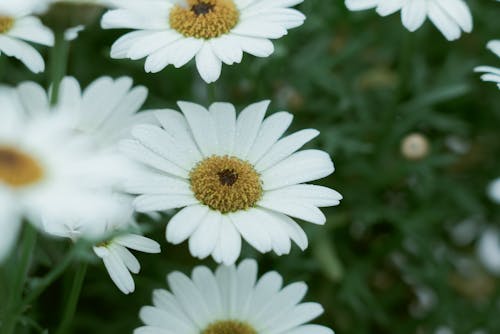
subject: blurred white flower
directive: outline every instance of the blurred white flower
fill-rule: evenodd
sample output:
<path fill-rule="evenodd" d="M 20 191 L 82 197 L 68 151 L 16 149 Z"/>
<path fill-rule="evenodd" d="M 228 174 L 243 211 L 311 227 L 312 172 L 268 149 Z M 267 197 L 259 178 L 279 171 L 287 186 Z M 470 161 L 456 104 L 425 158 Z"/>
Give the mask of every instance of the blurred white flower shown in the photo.
<path fill-rule="evenodd" d="M 291 8 L 304 0 L 253 0 L 169 0 L 123 1 L 115 0 L 118 9 L 110 11 L 103 16 L 102 28 L 132 29 L 136 31 L 128 33 L 115 42 L 111 51 L 111 57 L 117 59 L 128 58 L 136 60 L 146 57 L 145 72 L 157 73 L 172 63 L 178 69 L 194 58 L 201 77 L 208 83 L 214 82 L 220 77 L 222 63 L 229 65 L 240 63 L 244 52 L 260 57 L 268 57 L 275 51 L 271 40 L 283 37 L 289 29 L 297 27 L 303 24 L 305 16 L 297 10 Z"/>
<path fill-rule="evenodd" d="M 489 228 L 484 231 L 481 236 L 478 243 L 477 248 L 477 253 L 479 258 L 481 262 L 486 268 L 490 272 L 495 275 L 500 275 L 500 231 L 495 228 Z"/>
<path fill-rule="evenodd" d="M 109 166 L 116 161 L 105 154 L 96 154 L 92 143 L 84 138 L 75 136 L 69 125 L 68 119 L 59 113 L 52 113 L 48 108 L 48 99 L 42 88 L 35 83 L 25 83 L 14 89 L 0 86 L 0 105 L 2 109 L 2 120 L 0 124 L 0 211 L 1 245 L 0 260 L 6 256 L 16 237 L 22 219 L 27 218 L 40 229 L 46 219 L 56 218 L 72 208 L 82 208 L 91 209 L 101 200 L 105 201 L 105 197 L 92 196 L 96 190 L 113 186 L 107 181 L 106 173 L 95 173 L 101 169 L 115 169 L 117 165 Z"/>
<path fill-rule="evenodd" d="M 38 73 L 45 70 L 45 63 L 39 52 L 25 41 L 48 46 L 54 46 L 54 36 L 51 30 L 44 26 L 40 20 L 32 15 L 41 9 L 40 5 L 37 1 L 27 0 L 4 0 L 0 2 L 0 57 L 3 53 L 7 56 L 14 57 L 18 59 L 33 72 Z"/>
<path fill-rule="evenodd" d="M 489 184 L 487 191 L 487 192 L 489 196 L 492 201 L 498 204 L 500 204 L 500 178 L 497 178 Z"/>
<path fill-rule="evenodd" d="M 401 16 L 403 25 L 411 32 L 415 31 L 422 26 L 427 18 L 440 30 L 447 40 L 451 41 L 460 38 L 462 31 L 469 33 L 473 28 L 473 21 L 471 13 L 465 1 L 461 0 L 346 0 L 346 4 L 347 8 L 353 11 L 376 8 L 378 14 L 382 16 L 387 16 L 401 10 Z"/>
<path fill-rule="evenodd" d="M 262 253 L 273 250 L 277 255 L 289 254 L 291 247 L 291 238 L 303 251 L 309 243 L 303 229 L 290 216 L 320 225 L 326 223 L 326 218 L 319 208 L 338 205 L 343 196 L 330 188 L 303 183 L 323 178 L 333 173 L 334 167 L 328 153 L 318 150 L 296 151 L 319 134 L 318 130 L 306 129 L 280 139 L 291 123 L 293 116 L 286 112 L 280 112 L 264 119 L 269 100 L 249 105 L 237 117 L 235 107 L 228 103 L 214 103 L 208 110 L 197 104 L 186 102 L 177 102 L 183 114 L 173 110 L 159 110 L 156 115 L 162 126 L 138 125 L 132 129 L 133 140 L 126 140 L 121 145 L 123 152 L 152 168 L 150 172 L 138 173 L 127 182 L 127 189 L 130 193 L 139 194 L 135 201 L 135 208 L 141 212 L 162 211 L 177 208 L 184 208 L 173 217 L 167 227 L 167 241 L 177 245 L 188 239 L 191 255 L 202 259 L 211 255 L 218 263 L 233 264 L 239 256 L 241 248 L 241 237 Z"/>
<path fill-rule="evenodd" d="M 481 76 L 482 81 L 495 82 L 500 89 L 500 68 L 496 67 L 488 66 L 480 66 L 475 68 L 475 72 L 486 73 Z M 487 48 L 489 49 L 496 55 L 500 58 L 500 40 L 492 40 L 487 44 Z"/>
<path fill-rule="evenodd" d="M 153 294 L 153 306 L 144 306 L 140 312 L 140 317 L 146 326 L 135 329 L 134 334 L 161 333 L 195 333 L 218 334 L 222 333 L 241 334 L 255 334 L 259 333 L 274 334 L 333 334 L 332 330 L 326 327 L 307 323 L 323 313 L 323 309 L 320 304 L 312 302 L 300 303 L 307 291 L 307 285 L 302 282 L 293 283 L 283 288 L 283 279 L 277 272 L 268 272 L 257 280 L 258 268 L 255 260 L 245 260 L 237 267 L 219 266 L 215 273 L 203 266 L 195 267 L 190 278 L 179 272 L 174 272 L 167 276 L 171 292 L 164 290 L 155 290 Z"/>

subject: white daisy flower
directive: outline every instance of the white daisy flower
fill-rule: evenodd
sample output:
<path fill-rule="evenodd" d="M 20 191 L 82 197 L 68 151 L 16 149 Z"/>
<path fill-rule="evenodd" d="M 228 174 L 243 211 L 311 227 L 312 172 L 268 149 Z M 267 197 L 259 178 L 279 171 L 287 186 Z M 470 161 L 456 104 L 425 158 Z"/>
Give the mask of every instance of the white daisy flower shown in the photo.
<path fill-rule="evenodd" d="M 420 28 L 427 18 L 440 30 L 447 40 L 451 41 L 460 38 L 462 31 L 469 33 L 473 30 L 473 19 L 469 8 L 465 1 L 461 0 L 346 0 L 345 4 L 349 10 L 355 11 L 376 8 L 378 14 L 382 16 L 387 16 L 401 10 L 402 23 L 409 31 L 413 32 Z"/>
<path fill-rule="evenodd" d="M 44 26 L 40 20 L 32 14 L 38 10 L 39 5 L 36 1 L 26 0 L 5 0 L 0 2 L 0 57 L 3 53 L 4 55 L 17 58 L 29 68 L 33 72 L 38 73 L 44 71 L 45 67 L 44 60 L 37 50 L 24 41 L 26 41 L 48 46 L 54 46 L 54 36 L 50 29 Z"/>
<path fill-rule="evenodd" d="M 102 19 L 102 27 L 106 29 L 113 28 L 135 29 L 135 31 L 124 35 L 112 46 L 111 57 L 116 59 L 129 58 L 135 60 L 147 57 L 145 65 L 146 72 L 157 73 L 172 63 L 177 69 L 195 58 L 198 71 L 203 79 L 208 83 L 214 82 L 220 77 L 222 63 L 230 65 L 241 62 L 244 52 L 260 57 L 267 57 L 275 51 L 271 39 L 277 39 L 287 34 L 287 30 L 304 24 L 305 16 L 297 10 L 291 8 L 304 0 L 169 0 L 123 1 L 115 0 L 118 9 L 107 12 Z"/>
<path fill-rule="evenodd" d="M 475 72 L 486 73 L 481 76 L 482 81 L 495 82 L 500 89 L 500 68 L 489 66 L 480 66 L 475 68 Z M 492 40 L 487 44 L 487 48 L 489 49 L 496 55 L 500 58 L 500 40 Z"/>
<path fill-rule="evenodd" d="M 111 185 L 106 182 L 106 178 L 94 172 L 112 161 L 107 155 L 96 154 L 91 143 L 83 138 L 76 138 L 70 128 L 67 119 L 59 114 L 47 112 L 39 102 L 47 98 L 43 90 L 37 84 L 25 83 L 14 89 L 0 86 L 0 104 L 2 108 L 2 120 L 0 124 L 0 217 L 1 223 L 0 240 L 0 260 L 6 256 L 17 235 L 22 219 L 26 218 L 40 229 L 45 219 L 51 219 L 76 207 L 85 208 L 90 211 L 103 197 L 93 196 L 94 189 L 104 188 Z"/>
<path fill-rule="evenodd" d="M 256 249 L 263 253 L 273 250 L 278 255 L 289 254 L 292 240 L 303 250 L 307 247 L 308 241 L 304 231 L 290 216 L 316 224 L 325 224 L 325 215 L 317 208 L 338 205 L 342 197 L 338 192 L 322 186 L 308 185 L 303 183 L 323 178 L 333 173 L 334 167 L 328 153 L 317 150 L 296 151 L 320 133 L 309 128 L 280 139 L 291 123 L 293 116 L 286 112 L 279 112 L 263 120 L 270 101 L 264 101 L 247 106 L 237 118 L 234 106 L 228 103 L 214 103 L 208 110 L 196 104 L 185 102 L 178 103 L 183 114 L 173 110 L 160 110 L 156 115 L 162 126 L 140 125 L 133 128 L 132 134 L 135 139 L 123 141 L 122 151 L 151 168 L 151 172 L 139 173 L 128 182 L 127 191 L 140 195 L 135 201 L 135 208 L 141 212 L 161 211 L 177 208 L 184 208 L 171 219 L 167 227 L 167 240 L 175 245 L 189 239 L 189 247 L 192 255 L 202 259 L 211 255 L 218 263 L 233 264 L 239 256 L 241 248 L 241 236 Z"/>
<path fill-rule="evenodd" d="M 332 330 L 326 327 L 307 323 L 323 313 L 321 304 L 310 302 L 300 303 L 307 291 L 307 285 L 301 281 L 282 287 L 283 279 L 277 272 L 269 272 L 257 279 L 258 270 L 256 260 L 245 260 L 237 268 L 221 266 L 213 274 L 207 267 L 201 266 L 194 268 L 191 278 L 179 272 L 174 272 L 168 275 L 168 283 L 172 292 L 164 290 L 155 290 L 153 294 L 153 306 L 144 306 L 140 312 L 140 317 L 146 326 L 135 329 L 134 334 L 171 333 L 196 334 L 255 334 L 259 333 L 274 334 L 333 334 Z"/>

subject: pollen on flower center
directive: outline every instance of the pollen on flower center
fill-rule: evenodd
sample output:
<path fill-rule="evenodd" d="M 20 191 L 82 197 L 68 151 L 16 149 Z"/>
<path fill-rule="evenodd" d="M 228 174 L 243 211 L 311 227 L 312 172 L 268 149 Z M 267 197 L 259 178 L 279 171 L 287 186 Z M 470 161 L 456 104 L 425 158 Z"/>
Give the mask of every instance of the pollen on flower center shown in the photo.
<path fill-rule="evenodd" d="M 36 160 L 27 154 L 10 147 L 0 146 L 0 182 L 4 183 L 14 188 L 18 188 L 34 184 L 42 179 L 44 173 L 42 168 Z"/>
<path fill-rule="evenodd" d="M 169 19 L 170 27 L 187 37 L 193 37 L 201 39 L 210 39 L 218 37 L 231 31 L 237 25 L 239 18 L 239 12 L 233 0 L 187 0 L 187 8 L 176 4 L 170 13 Z"/>
<path fill-rule="evenodd" d="M 202 334 L 257 334 L 257 331 L 249 325 L 243 322 L 237 321 L 219 321 L 209 325 L 206 329 L 202 331 Z"/>
<path fill-rule="evenodd" d="M 13 26 L 14 24 L 14 20 L 13 18 L 8 16 L 0 15 L 0 33 L 5 33 L 9 31 Z"/>
<path fill-rule="evenodd" d="M 263 192 L 260 177 L 251 164 L 235 157 L 225 156 L 212 156 L 202 161 L 195 166 L 190 173 L 190 178 L 191 188 L 195 196 L 200 202 L 214 210 L 224 213 L 234 212 L 251 208 L 260 200 Z"/>

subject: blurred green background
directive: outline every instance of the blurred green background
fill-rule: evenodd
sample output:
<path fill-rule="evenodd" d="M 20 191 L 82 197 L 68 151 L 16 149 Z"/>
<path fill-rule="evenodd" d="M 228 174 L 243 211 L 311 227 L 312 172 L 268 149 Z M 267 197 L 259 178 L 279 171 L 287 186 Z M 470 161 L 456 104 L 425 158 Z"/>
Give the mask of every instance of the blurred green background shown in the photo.
<path fill-rule="evenodd" d="M 481 82 L 473 67 L 485 64 L 498 66 L 500 60 L 484 48 L 488 40 L 500 37 L 500 5 L 492 1 L 468 1 L 475 20 L 474 32 L 451 44 L 428 22 L 415 33 L 408 33 L 401 24 L 399 14 L 382 19 L 373 11 L 348 13 L 342 1 L 308 0 L 299 7 L 308 17 L 304 26 L 290 31 L 288 36 L 275 42 L 276 52 L 271 58 L 261 59 L 246 55 L 241 65 L 224 66 L 221 79 L 215 84 L 215 99 L 235 103 L 239 108 L 261 99 L 272 99 L 271 112 L 287 110 L 295 114 L 293 130 L 311 127 L 321 130 L 321 136 L 311 145 L 329 151 L 338 169 L 334 175 L 318 182 L 338 190 L 345 198 L 339 207 L 327 209 L 328 223 L 323 227 L 302 223 L 311 241 L 306 253 L 296 249 L 288 256 L 261 255 L 246 246 L 241 257 L 253 257 L 259 261 L 261 273 L 273 269 L 279 271 L 288 283 L 303 280 L 310 286 L 307 300 L 321 302 L 326 312 L 317 322 L 333 328 L 337 334 L 437 333 L 500 334 L 500 279 L 492 275 L 481 265 L 476 254 L 477 240 L 482 229 L 500 224 L 500 210 L 486 196 L 486 185 L 500 174 L 500 93 L 495 85 Z M 103 265 L 94 258 L 86 278 L 73 329 L 74 333 L 129 333 L 141 324 L 137 314 L 141 306 L 151 303 L 151 291 L 156 288 L 166 288 L 165 275 L 176 269 L 187 273 L 200 262 L 190 256 L 186 245 L 172 246 L 166 243 L 164 233 L 167 215 L 159 223 L 142 216 L 149 236 L 162 243 L 162 255 L 137 254 L 144 268 L 136 278 L 136 292 L 129 296 L 122 295 L 108 277 Z M 142 61 L 117 61 L 109 58 L 110 45 L 125 31 L 101 31 L 97 19 L 71 44 L 67 74 L 78 77 L 83 87 L 101 75 L 133 77 L 135 83 L 147 86 L 151 92 L 145 108 L 175 107 L 177 99 L 209 104 L 209 90 L 199 77 L 193 63 L 181 69 L 169 68 L 158 74 L 144 74 Z M 74 274 L 70 271 L 25 312 L 25 324 L 31 317 L 35 322 L 19 332 L 38 332 L 55 327 L 61 316 L 67 289 Z M 42 276 L 71 246 L 69 242 L 41 238 L 38 243 L 30 276 Z M 40 76 L 31 75 L 18 61 L 4 58 L 2 83 L 13 84 L 33 79 L 48 87 L 51 70 Z M 401 153 L 402 142 L 410 133 L 420 133 L 429 143 L 429 153 L 419 160 L 413 160 Z M 456 229 L 465 222 L 473 227 L 460 236 Z M 212 260 L 202 262 L 214 269 Z M 445 327 L 454 332 L 438 332 Z"/>

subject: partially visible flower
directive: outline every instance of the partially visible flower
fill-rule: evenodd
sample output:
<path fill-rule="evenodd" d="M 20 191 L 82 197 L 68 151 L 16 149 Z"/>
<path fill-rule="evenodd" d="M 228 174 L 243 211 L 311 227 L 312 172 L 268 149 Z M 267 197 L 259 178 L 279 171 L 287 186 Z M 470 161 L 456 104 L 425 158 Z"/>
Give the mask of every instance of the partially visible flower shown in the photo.
<path fill-rule="evenodd" d="M 500 276 L 500 231 L 495 228 L 487 228 L 482 234 L 478 242 L 477 248 L 477 252 L 479 259 L 489 272 L 495 275 Z"/>
<path fill-rule="evenodd" d="M 334 334 L 331 329 L 324 326 L 307 323 L 323 313 L 321 304 L 310 302 L 300 303 L 307 291 L 307 286 L 304 282 L 293 283 L 283 288 L 283 279 L 277 272 L 268 272 L 257 280 L 258 268 L 255 260 L 245 260 L 238 267 L 219 266 L 214 274 L 207 267 L 199 266 L 194 269 L 190 278 L 179 272 L 174 272 L 168 275 L 168 283 L 172 292 L 164 290 L 155 290 L 153 294 L 153 306 L 144 306 L 140 312 L 140 317 L 146 325 L 135 330 L 133 334 L 162 333 L 223 334 L 255 334 L 259 333 L 274 334 Z"/>
<path fill-rule="evenodd" d="M 139 261 L 136 258 L 128 249 L 131 249 L 147 253 L 161 253 L 160 245 L 155 241 L 137 234 L 125 234 L 112 239 L 94 247 L 94 251 L 97 256 L 101 258 L 111 278 L 115 284 L 124 294 L 128 294 L 134 292 L 135 288 L 135 284 L 131 273 L 138 274 L 141 268 Z"/>
<path fill-rule="evenodd" d="M 136 30 L 123 36 L 112 45 L 111 57 L 116 59 L 129 58 L 135 60 L 147 57 L 145 64 L 146 72 L 158 73 L 170 64 L 179 69 L 195 57 L 198 71 L 203 79 L 208 83 L 214 82 L 220 77 L 222 63 L 229 65 L 240 63 L 244 52 L 260 57 L 268 57 L 275 51 L 271 40 L 283 37 L 289 29 L 297 27 L 303 24 L 305 16 L 297 10 L 290 8 L 302 2 L 303 0 L 172 0 L 125 1 L 115 0 L 118 9 L 110 11 L 103 16 L 102 27 L 106 29 L 115 28 Z"/>
<path fill-rule="evenodd" d="M 61 83 L 58 103 L 52 108 L 54 113 L 64 115 L 67 119 L 74 134 L 91 142 L 96 153 L 105 154 L 119 162 L 114 166 L 103 171 L 106 176 L 104 182 L 110 182 L 112 187 L 104 191 L 97 189 L 94 194 L 95 198 L 105 197 L 104 201 L 92 209 L 66 210 L 67 215 L 58 220 L 52 219 L 45 224 L 45 229 L 49 234 L 76 239 L 83 237 L 96 239 L 111 234 L 121 234 L 94 247 L 95 253 L 102 259 L 113 281 L 122 292 L 127 294 L 134 291 L 134 282 L 130 273 L 138 273 L 140 265 L 136 258 L 126 249 L 129 248 L 149 253 L 160 253 L 160 245 L 154 241 L 127 230 L 135 229 L 134 211 L 132 204 L 132 197 L 121 193 L 121 184 L 130 172 L 142 169 L 133 162 L 125 158 L 117 149 L 117 144 L 120 139 L 128 137 L 132 124 L 154 121 L 153 114 L 146 112 L 138 113 L 147 96 L 147 89 L 142 86 L 133 87 L 132 78 L 122 77 L 115 80 L 109 77 L 98 78 L 82 91 L 77 80 L 71 77 L 65 77 Z"/>
<path fill-rule="evenodd" d="M 90 209 L 100 200 L 107 200 L 93 195 L 96 190 L 113 186 L 107 181 L 106 173 L 102 171 L 112 167 L 116 161 L 106 154 L 96 153 L 93 149 L 93 143 L 81 137 L 75 137 L 69 126 L 67 118 L 58 113 L 51 113 L 38 102 L 47 98 L 42 88 L 33 83 L 25 83 L 14 89 L 0 86 L 0 103 L 2 110 L 2 120 L 0 124 L 0 196 L 1 244 L 0 261 L 7 255 L 17 235 L 22 219 L 26 218 L 38 228 L 42 228 L 45 219 L 56 218 L 73 207 Z"/>
<path fill-rule="evenodd" d="M 262 253 L 273 251 L 278 255 L 289 254 L 292 240 L 303 250 L 308 246 L 307 237 L 302 229 L 290 216 L 320 225 L 326 223 L 326 218 L 319 208 L 338 205 L 343 196 L 330 188 L 303 183 L 323 178 L 334 172 L 334 166 L 328 153 L 318 150 L 298 150 L 320 133 L 315 129 L 306 129 L 281 138 L 291 123 L 293 116 L 286 112 L 280 112 L 264 119 L 269 100 L 249 105 L 237 117 L 235 107 L 228 103 L 213 103 L 208 110 L 194 103 L 177 102 L 183 114 L 173 110 L 159 110 L 156 115 L 162 127 L 151 125 L 138 125 L 132 129 L 133 140 L 124 140 L 121 146 L 122 151 L 151 169 L 131 176 L 127 183 L 127 189 L 130 193 L 139 194 L 135 201 L 135 208 L 141 212 L 151 212 L 182 208 L 168 223 L 166 234 L 168 242 L 179 244 L 189 239 L 189 248 L 192 255 L 202 259 L 211 255 L 217 262 L 229 265 L 235 262 L 241 252 L 241 237 Z"/>
<path fill-rule="evenodd" d="M 40 9 L 38 1 L 24 0 L 5 0 L 0 2 L 0 57 L 3 53 L 4 55 L 17 58 L 33 72 L 38 73 L 45 70 L 45 63 L 42 57 L 37 50 L 24 41 L 32 42 L 47 46 L 54 46 L 54 36 L 50 29 L 44 26 L 40 20 L 32 15 Z"/>
<path fill-rule="evenodd" d="M 387 16 L 401 10 L 401 16 L 403 25 L 411 32 L 415 31 L 422 26 L 427 18 L 440 30 L 447 40 L 451 41 L 460 38 L 462 31 L 469 33 L 473 30 L 473 20 L 470 10 L 465 1 L 461 0 L 346 0 L 346 4 L 347 8 L 353 11 L 376 8 L 378 14 L 382 16 Z"/>
<path fill-rule="evenodd" d="M 500 178 L 497 178 L 489 184 L 487 191 L 487 192 L 489 196 L 492 201 L 498 204 L 500 204 Z"/>
<path fill-rule="evenodd" d="M 475 72 L 486 73 L 481 76 L 482 81 L 495 82 L 500 89 L 500 68 L 496 67 L 488 66 L 480 66 L 475 68 Z M 487 44 L 487 48 L 489 49 L 496 55 L 500 58 L 500 40 L 492 40 Z"/>
<path fill-rule="evenodd" d="M 119 140 L 130 135 L 131 127 L 138 123 L 157 122 L 152 112 L 139 112 L 147 97 L 149 91 L 143 86 L 133 86 L 133 80 L 129 77 L 122 77 L 115 79 L 104 76 L 93 81 L 89 86 L 82 90 L 77 80 L 72 77 L 66 77 L 61 81 L 58 104 L 54 107 L 55 112 L 63 114 L 70 118 L 72 128 L 77 133 L 86 136 L 95 143 L 99 149 L 114 149 L 118 144 Z"/>

